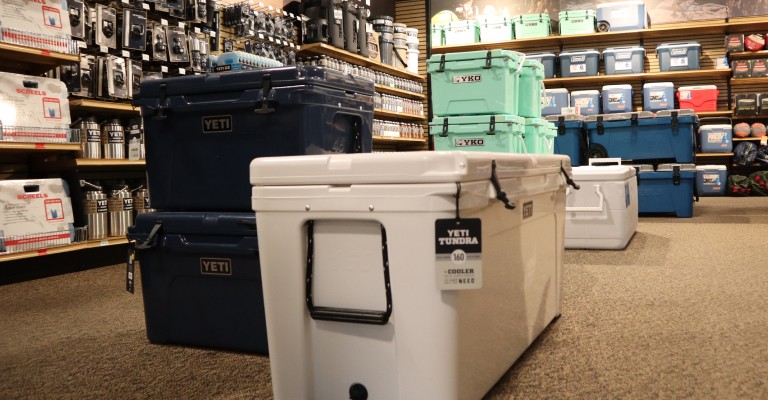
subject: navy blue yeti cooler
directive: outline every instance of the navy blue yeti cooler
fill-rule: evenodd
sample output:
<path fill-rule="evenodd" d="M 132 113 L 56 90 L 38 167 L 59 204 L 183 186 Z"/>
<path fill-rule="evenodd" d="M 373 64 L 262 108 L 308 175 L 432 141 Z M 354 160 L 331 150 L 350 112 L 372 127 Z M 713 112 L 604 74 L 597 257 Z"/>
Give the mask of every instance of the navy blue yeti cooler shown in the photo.
<path fill-rule="evenodd" d="M 250 162 L 256 157 L 336 153 L 371 152 L 374 84 L 371 80 L 320 67 L 282 67 L 278 68 L 178 77 L 160 80 L 145 80 L 133 102 L 140 107 L 144 121 L 148 183 L 152 208 L 160 210 L 217 211 L 251 211 L 251 188 L 248 175 Z"/>
<path fill-rule="evenodd" d="M 218 349 L 267 354 L 268 350 L 255 217 L 253 213 L 231 213 L 156 212 L 140 214 L 136 218 L 135 225 L 129 228 L 128 239 L 135 241 L 136 257 L 140 266 L 147 336 L 150 342 L 161 344 L 178 344 Z"/>
<path fill-rule="evenodd" d="M 587 148 L 587 140 L 585 136 L 584 125 L 584 117 L 579 115 L 553 115 L 545 118 L 550 122 L 554 123 L 557 129 L 557 135 L 554 140 L 554 153 L 566 155 L 570 157 L 572 166 L 579 166 L 585 164 L 582 162 Z"/>

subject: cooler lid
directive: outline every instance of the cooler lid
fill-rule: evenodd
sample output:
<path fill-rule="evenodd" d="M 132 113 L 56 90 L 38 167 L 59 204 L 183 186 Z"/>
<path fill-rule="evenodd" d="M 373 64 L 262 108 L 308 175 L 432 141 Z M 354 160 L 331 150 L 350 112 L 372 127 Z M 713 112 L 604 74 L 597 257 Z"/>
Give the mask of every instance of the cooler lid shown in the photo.
<path fill-rule="evenodd" d="M 200 234 L 222 236 L 256 236 L 256 225 L 255 214 L 251 213 L 192 212 L 151 212 L 137 215 L 133 226 L 128 229 L 131 234 L 148 235 L 156 225 L 161 224 L 161 233 L 170 234 Z"/>
<path fill-rule="evenodd" d="M 564 51 L 560 53 L 560 57 L 561 56 L 584 55 L 585 54 L 590 55 L 588 54 L 600 55 L 599 51 L 595 49 L 585 49 L 583 50 Z"/>
<path fill-rule="evenodd" d="M 678 164 L 674 163 L 676 164 L 659 164 L 656 171 L 659 172 L 668 172 L 673 171 L 675 166 L 679 166 L 680 167 L 680 171 L 693 171 L 697 170 L 695 164 Z"/>
<path fill-rule="evenodd" d="M 632 86 L 629 84 L 620 84 L 616 85 L 606 85 L 602 87 L 603 92 L 604 91 L 609 90 L 632 90 Z"/>
<path fill-rule="evenodd" d="M 564 88 L 556 88 L 554 89 L 545 89 L 545 94 L 567 94 L 569 93 L 568 89 Z"/>
<path fill-rule="evenodd" d="M 701 131 L 723 131 L 730 132 L 733 130 L 733 126 L 729 124 L 709 124 L 707 125 L 703 125 L 699 127 L 700 132 Z"/>
<path fill-rule="evenodd" d="M 678 88 L 678 91 L 684 91 L 703 90 L 717 90 L 717 86 L 715 85 L 697 85 L 695 86 L 683 86 Z"/>
<path fill-rule="evenodd" d="M 677 43 L 664 43 L 657 45 L 657 49 L 671 48 L 694 47 L 700 47 L 700 44 L 697 42 L 679 42 Z"/>
<path fill-rule="evenodd" d="M 600 91 L 598 90 L 583 90 L 579 91 L 575 91 L 571 92 L 571 96 L 579 96 L 583 95 L 588 96 L 600 95 Z"/>
<path fill-rule="evenodd" d="M 549 57 L 553 57 L 553 59 L 556 55 L 553 53 L 526 53 L 526 57 L 530 59 L 535 59 Z"/>
<path fill-rule="evenodd" d="M 691 109 L 679 109 L 675 110 L 663 110 L 656 112 L 656 116 L 660 118 L 663 117 L 671 117 L 673 113 L 677 113 L 677 117 L 695 117 L 696 115 L 695 111 Z"/>
<path fill-rule="evenodd" d="M 610 8 L 629 6 L 645 5 L 643 0 L 633 0 L 629 1 L 611 2 L 597 4 L 596 8 L 603 8 L 612 7 Z"/>
<path fill-rule="evenodd" d="M 571 164 L 569 157 L 562 155 L 536 155 L 484 152 L 440 151 L 414 151 L 412 152 L 382 153 L 334 154 L 279 157 L 262 157 L 254 159 L 250 165 L 250 183 L 255 186 L 335 185 L 370 184 L 406 184 L 463 182 L 487 180 L 491 177 L 492 161 L 496 162 L 496 173 L 498 178 L 503 178 L 541 175 Z"/>
<path fill-rule="evenodd" d="M 635 164 L 633 165 L 627 165 L 629 166 L 633 168 L 634 168 L 640 172 L 654 172 L 654 166 L 650 164 Z"/>
<path fill-rule="evenodd" d="M 513 19 L 517 20 L 526 21 L 549 21 L 550 19 L 550 15 L 546 13 L 540 13 L 536 14 L 525 14 L 513 17 Z"/>
<path fill-rule="evenodd" d="M 551 115 L 546 117 L 547 121 L 555 123 L 559 122 L 561 118 L 565 122 L 585 122 L 585 117 L 581 115 L 575 114 L 566 114 L 564 115 Z"/>
<path fill-rule="evenodd" d="M 674 84 L 671 82 L 656 82 L 652 83 L 645 83 L 642 88 L 674 88 Z"/>
<path fill-rule="evenodd" d="M 472 115 L 449 117 L 434 117 L 428 125 L 437 129 L 445 124 L 446 119 L 448 125 L 463 125 L 468 124 L 475 125 L 479 124 L 488 125 L 491 121 L 492 116 L 495 123 L 510 123 L 525 124 L 526 120 L 524 117 L 508 114 L 502 114 L 498 115 Z"/>
<path fill-rule="evenodd" d="M 263 79 L 265 74 L 269 74 L 272 87 L 278 87 L 304 85 L 312 85 L 364 94 L 373 95 L 374 91 L 374 84 L 372 80 L 347 74 L 331 69 L 320 67 L 298 66 L 238 71 L 174 77 L 163 79 L 142 81 L 139 93 L 135 95 L 134 99 L 154 99 L 161 96 L 161 87 L 165 87 L 163 96 L 206 94 L 217 92 L 242 91 L 246 89 L 255 89 L 262 88 Z"/>
<path fill-rule="evenodd" d="M 461 20 L 459 21 L 451 21 L 446 25 L 449 29 L 454 27 L 461 28 L 472 27 L 476 27 L 477 25 L 477 21 L 473 20 Z"/>
<path fill-rule="evenodd" d="M 697 165 L 696 168 L 697 171 L 726 171 L 727 167 L 724 165 Z"/>
<path fill-rule="evenodd" d="M 587 9 L 589 10 L 565 10 L 558 13 L 559 18 L 562 19 L 580 18 L 589 17 L 595 17 L 595 10 Z"/>
<path fill-rule="evenodd" d="M 500 16 L 483 16 L 476 19 L 477 22 L 481 24 L 512 24 L 512 20 L 510 17 Z"/>
<path fill-rule="evenodd" d="M 596 122 L 601 116 L 603 121 L 619 121 L 630 120 L 633 114 L 636 114 L 638 119 L 645 118 L 654 118 L 655 116 L 652 112 L 646 111 L 641 111 L 637 112 L 620 113 L 610 114 L 591 115 L 586 118 L 586 122 Z"/>
<path fill-rule="evenodd" d="M 621 180 L 626 180 L 635 176 L 636 172 L 633 167 L 625 165 L 612 165 L 608 166 L 581 166 L 572 168 L 574 180 L 578 183 L 581 181 L 598 181 Z"/>
<path fill-rule="evenodd" d="M 638 51 L 645 53 L 645 49 L 643 47 L 635 46 L 627 46 L 629 47 L 624 47 L 606 48 L 603 50 L 603 54 L 608 53 L 622 52 L 631 51 L 633 52 Z"/>
<path fill-rule="evenodd" d="M 428 64 L 440 63 L 444 55 L 445 58 L 445 62 L 475 60 L 486 59 L 489 51 L 485 50 L 481 50 L 479 51 L 473 51 L 456 53 L 440 54 L 434 54 L 428 59 Z M 523 53 L 507 50 L 500 50 L 490 50 L 491 58 L 503 58 L 510 59 L 517 62 L 524 57 Z"/>

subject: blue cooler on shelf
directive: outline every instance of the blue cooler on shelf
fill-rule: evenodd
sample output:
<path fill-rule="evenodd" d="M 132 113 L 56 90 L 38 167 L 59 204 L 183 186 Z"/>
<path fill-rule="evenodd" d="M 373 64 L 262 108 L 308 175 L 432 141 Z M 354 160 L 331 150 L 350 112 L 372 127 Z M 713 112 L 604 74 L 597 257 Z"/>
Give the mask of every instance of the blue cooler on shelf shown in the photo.
<path fill-rule="evenodd" d="M 526 59 L 531 60 L 536 60 L 542 63 L 544 67 L 544 73 L 545 79 L 550 79 L 555 77 L 556 54 L 552 53 L 526 53 Z"/>
<path fill-rule="evenodd" d="M 643 111 L 631 113 L 602 115 L 587 117 L 586 127 L 589 137 L 589 143 L 588 158 L 598 158 L 613 157 L 625 160 L 673 160 L 679 163 L 692 163 L 694 158 L 694 127 L 698 122 L 696 115 L 691 110 L 674 110 L 672 111 L 660 111 L 655 117 L 653 113 Z"/>
<path fill-rule="evenodd" d="M 560 53 L 559 57 L 560 61 L 560 77 L 567 78 L 567 77 L 590 76 L 597 76 L 599 72 L 599 66 L 600 52 L 594 49 L 589 49 L 585 50 L 565 51 Z"/>
<path fill-rule="evenodd" d="M 607 48 L 603 51 L 603 56 L 606 75 L 627 74 L 633 74 L 642 73 L 644 69 L 645 48 L 638 46 Z"/>
<path fill-rule="evenodd" d="M 696 183 L 697 191 L 700 196 L 724 196 L 726 193 L 727 179 L 728 175 L 726 165 L 701 165 L 696 167 L 696 174 L 697 172 Z"/>
<path fill-rule="evenodd" d="M 580 115 L 585 116 L 596 115 L 601 113 L 601 95 L 599 90 L 584 90 L 582 91 L 573 91 L 571 94 L 571 107 L 578 107 Z"/>
<path fill-rule="evenodd" d="M 662 72 L 685 70 L 696 70 L 700 69 L 700 59 L 701 45 L 697 42 L 686 42 L 684 43 L 671 43 L 661 44 L 656 47 L 659 63 L 661 73 Z"/>
<path fill-rule="evenodd" d="M 733 149 L 733 139 L 732 134 L 733 130 L 733 126 L 730 118 L 724 117 L 715 117 L 713 118 L 702 118 L 701 121 L 702 124 L 699 129 L 699 145 L 702 153 L 730 153 Z M 714 121 L 720 120 L 729 122 L 726 124 L 705 124 L 707 120 Z"/>
<path fill-rule="evenodd" d="M 655 112 L 663 110 L 671 110 L 675 108 L 675 90 L 672 82 L 659 82 L 657 83 L 647 83 L 643 85 L 643 110 L 646 111 Z"/>
<path fill-rule="evenodd" d="M 660 164 L 654 172 L 653 167 L 649 165 L 636 166 L 638 170 L 638 213 L 673 213 L 680 218 L 692 218 L 695 193 L 696 170 L 694 164 Z"/>
<path fill-rule="evenodd" d="M 255 217 L 253 213 L 225 213 L 156 212 L 140 214 L 136 218 L 135 225 L 129 228 L 128 239 L 136 241 L 136 256 L 140 264 L 141 278 L 147 334 L 149 342 L 161 344 L 177 344 L 267 354 L 268 349 Z"/>
<path fill-rule="evenodd" d="M 191 210 L 246 211 L 250 209 L 251 189 L 248 176 L 248 165 L 256 157 L 334 153 L 371 152 L 374 84 L 371 80 L 319 67 L 284 67 L 278 68 L 169 78 L 143 81 L 140 92 L 134 99 L 134 105 L 141 107 L 145 131 L 148 185 L 153 208 L 160 210 Z"/>
<path fill-rule="evenodd" d="M 633 93 L 632 86 L 628 84 L 622 85 L 607 85 L 602 87 L 602 109 L 603 113 L 624 113 L 633 111 L 632 100 Z"/>
<path fill-rule="evenodd" d="M 587 146 L 584 131 L 584 117 L 577 115 L 553 115 L 546 118 L 547 120 L 555 125 L 557 131 L 557 135 L 554 140 L 554 154 L 568 155 L 571 159 L 572 166 L 578 166 L 582 165 L 582 159 Z"/>
<path fill-rule="evenodd" d="M 564 107 L 569 107 L 570 103 L 570 96 L 568 90 L 564 88 L 559 88 L 557 89 L 546 89 L 542 98 L 542 107 L 541 114 L 542 116 L 557 115 L 561 114 L 561 109 Z"/>
<path fill-rule="evenodd" d="M 650 19 L 643 1 L 623 1 L 619 2 L 600 3 L 596 7 L 597 32 L 647 29 L 650 25 Z"/>

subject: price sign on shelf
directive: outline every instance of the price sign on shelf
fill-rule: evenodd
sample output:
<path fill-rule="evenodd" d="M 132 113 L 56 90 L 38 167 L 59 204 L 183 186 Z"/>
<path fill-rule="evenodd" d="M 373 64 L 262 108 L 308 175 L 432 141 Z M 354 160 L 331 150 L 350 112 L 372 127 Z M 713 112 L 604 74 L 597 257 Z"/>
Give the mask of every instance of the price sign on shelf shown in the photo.
<path fill-rule="evenodd" d="M 108 246 L 109 244 L 109 240 L 108 240 L 104 239 L 106 240 L 101 240 L 99 244 L 101 246 Z"/>
<path fill-rule="evenodd" d="M 165 19 L 161 19 L 160 21 L 162 26 L 168 26 L 168 21 Z"/>

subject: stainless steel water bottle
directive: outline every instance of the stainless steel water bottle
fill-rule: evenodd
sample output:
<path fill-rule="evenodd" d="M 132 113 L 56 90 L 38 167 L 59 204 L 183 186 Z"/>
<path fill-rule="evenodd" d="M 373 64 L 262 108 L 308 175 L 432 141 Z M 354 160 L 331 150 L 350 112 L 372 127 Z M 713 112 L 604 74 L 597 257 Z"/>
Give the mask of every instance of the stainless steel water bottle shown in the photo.
<path fill-rule="evenodd" d="M 103 153 L 103 158 L 108 159 L 125 159 L 125 134 L 124 129 L 119 119 L 111 119 L 104 122 L 101 127 L 101 138 Z"/>
<path fill-rule="evenodd" d="M 97 240 L 106 238 L 108 231 L 108 200 L 106 195 L 100 186 L 88 182 L 82 181 L 83 186 L 88 186 L 85 192 L 84 199 L 84 212 L 86 216 L 88 240 Z"/>
<path fill-rule="evenodd" d="M 109 237 L 122 236 L 126 235 L 128 227 L 133 225 L 133 212 L 134 208 L 132 196 L 126 185 L 121 185 L 112 190 L 108 202 L 109 226 Z"/>
<path fill-rule="evenodd" d="M 150 207 L 149 194 L 149 190 L 142 185 L 133 190 L 133 202 L 135 213 L 137 216 L 144 213 L 156 211 Z"/>
<path fill-rule="evenodd" d="M 79 119 L 73 124 L 73 128 L 79 130 L 79 135 L 83 153 L 81 158 L 92 159 L 100 159 L 102 155 L 101 133 L 99 125 L 95 117 L 88 117 Z"/>

